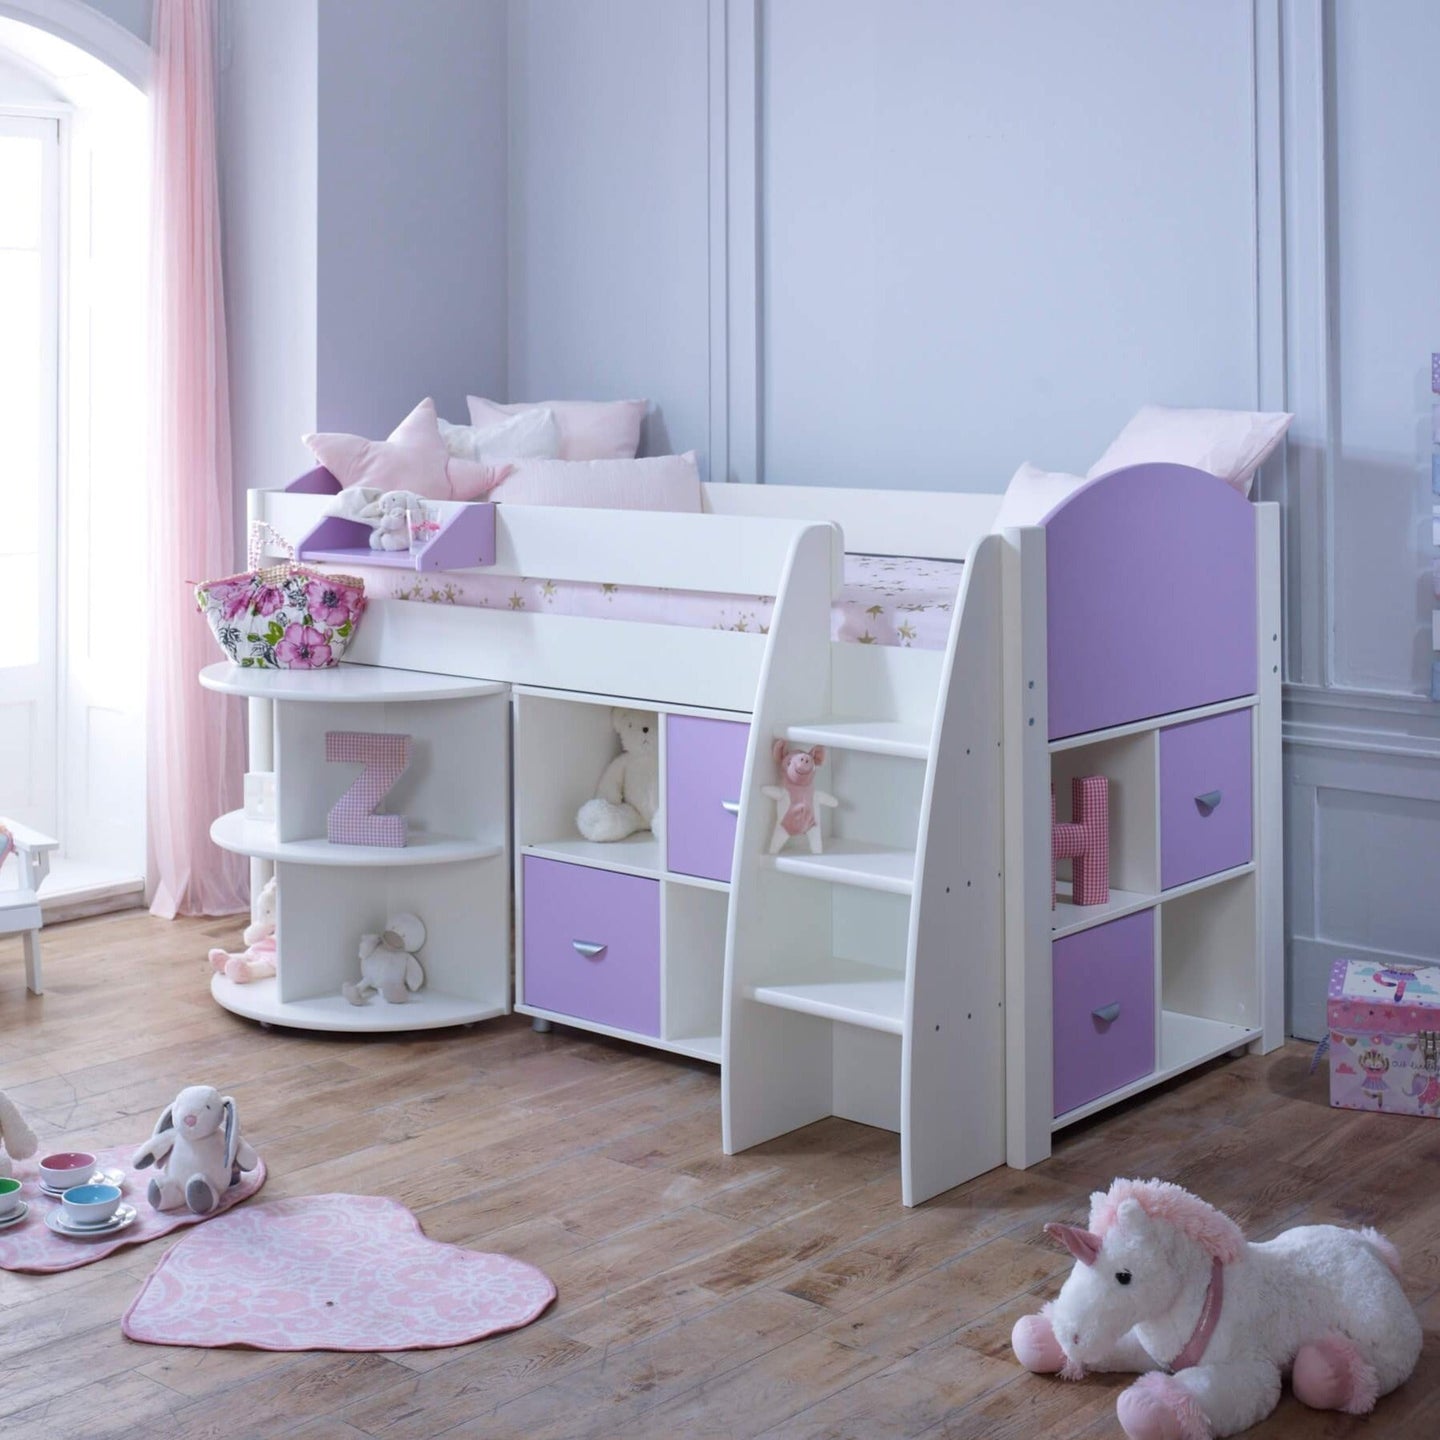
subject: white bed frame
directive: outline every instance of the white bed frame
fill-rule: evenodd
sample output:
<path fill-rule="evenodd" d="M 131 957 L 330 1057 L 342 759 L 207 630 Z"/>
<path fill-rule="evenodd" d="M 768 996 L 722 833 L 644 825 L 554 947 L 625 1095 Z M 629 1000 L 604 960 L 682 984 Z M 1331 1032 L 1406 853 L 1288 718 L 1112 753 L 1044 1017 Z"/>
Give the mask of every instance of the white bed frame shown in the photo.
<path fill-rule="evenodd" d="M 1044 612 L 1043 530 L 992 533 L 999 495 L 705 485 L 703 516 L 497 506 L 495 573 L 777 598 L 768 635 L 418 603 L 372 602 L 347 659 L 363 666 L 486 680 L 514 690 L 518 775 L 525 774 L 525 703 L 623 704 L 751 722 L 730 885 L 705 882 L 712 908 L 700 929 L 724 955 L 708 967 L 676 958 L 690 937 L 672 926 L 664 945 L 672 1013 L 710 1005 L 677 987 L 715 986 L 719 1042 L 675 1043 L 525 1005 L 522 976 L 517 1010 L 721 1061 L 724 1151 L 735 1153 L 832 1114 L 900 1132 L 903 1200 L 911 1206 L 1001 1163 L 1030 1164 L 1049 1151 L 1047 1032 L 1050 914 L 1035 899 L 1049 874 L 1048 758 L 1025 732 L 1019 677 Z M 832 642 L 829 628 L 845 550 L 966 561 L 944 651 Z M 843 802 L 822 855 L 764 853 L 774 814 L 759 788 L 774 779 L 769 747 L 774 736 L 831 748 L 821 779 Z M 1266 1049 L 1280 1042 L 1278 797 L 1269 805 L 1278 761 L 1278 690 L 1259 694 L 1261 823 L 1254 871 L 1263 877 L 1252 956 L 1268 997 L 1264 1033 L 1245 1037 Z M 318 521 L 324 496 L 252 490 L 249 511 L 295 542 Z M 252 700 L 252 769 L 271 769 L 274 717 L 266 699 Z M 1262 592 L 1277 595 L 1273 515 L 1263 528 Z M 564 858 L 624 871 L 615 853 L 582 845 Z M 686 877 L 661 874 L 666 893 L 691 905 Z"/>

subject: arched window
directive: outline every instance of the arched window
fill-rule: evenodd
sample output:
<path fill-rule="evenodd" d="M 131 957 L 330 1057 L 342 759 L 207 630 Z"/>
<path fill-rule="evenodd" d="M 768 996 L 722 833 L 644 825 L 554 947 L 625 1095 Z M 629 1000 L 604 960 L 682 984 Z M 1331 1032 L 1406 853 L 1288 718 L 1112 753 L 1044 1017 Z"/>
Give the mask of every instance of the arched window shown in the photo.
<path fill-rule="evenodd" d="M 148 167 L 145 98 L 135 84 L 79 46 L 14 16 L 62 21 L 85 8 L 33 0 L 0 2 L 0 514 L 0 812 L 59 837 L 63 847 L 45 897 L 61 899 L 140 885 L 144 874 L 145 458 L 145 305 Z"/>

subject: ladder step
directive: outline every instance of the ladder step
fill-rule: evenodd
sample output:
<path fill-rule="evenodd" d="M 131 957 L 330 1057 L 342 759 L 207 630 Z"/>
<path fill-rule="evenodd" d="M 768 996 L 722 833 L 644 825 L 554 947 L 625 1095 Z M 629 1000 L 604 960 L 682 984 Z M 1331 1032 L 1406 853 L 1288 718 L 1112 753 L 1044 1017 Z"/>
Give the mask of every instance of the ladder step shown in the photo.
<path fill-rule="evenodd" d="M 822 967 L 817 977 L 746 986 L 746 994 L 756 1002 L 898 1035 L 903 1032 L 904 1000 L 904 973 L 835 958 Z"/>
<path fill-rule="evenodd" d="M 770 863 L 780 872 L 854 887 L 910 895 L 913 891 L 916 856 L 913 850 L 877 845 L 859 841 L 839 839 L 830 841 L 825 853 L 818 855 L 800 851 L 785 851 L 770 857 Z"/>
<path fill-rule="evenodd" d="M 834 720 L 787 726 L 783 732 L 783 738 L 795 744 L 810 745 L 820 744 L 839 749 L 924 760 L 929 756 L 931 731 L 928 725 L 889 721 L 848 721 Z"/>

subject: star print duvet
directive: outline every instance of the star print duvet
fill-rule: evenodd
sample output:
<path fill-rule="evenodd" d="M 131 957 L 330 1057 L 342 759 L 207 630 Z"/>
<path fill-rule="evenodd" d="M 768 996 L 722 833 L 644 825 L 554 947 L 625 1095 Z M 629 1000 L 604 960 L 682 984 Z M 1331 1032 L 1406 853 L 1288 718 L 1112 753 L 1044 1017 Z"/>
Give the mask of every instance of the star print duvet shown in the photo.
<path fill-rule="evenodd" d="M 349 566 L 363 577 L 369 600 L 394 600 L 635 621 L 763 633 L 769 626 L 774 597 L 738 596 L 501 576 L 478 571 L 431 575 Z M 832 637 L 839 641 L 927 649 L 944 648 L 964 563 L 913 558 L 846 554 L 843 590 L 832 607 Z"/>

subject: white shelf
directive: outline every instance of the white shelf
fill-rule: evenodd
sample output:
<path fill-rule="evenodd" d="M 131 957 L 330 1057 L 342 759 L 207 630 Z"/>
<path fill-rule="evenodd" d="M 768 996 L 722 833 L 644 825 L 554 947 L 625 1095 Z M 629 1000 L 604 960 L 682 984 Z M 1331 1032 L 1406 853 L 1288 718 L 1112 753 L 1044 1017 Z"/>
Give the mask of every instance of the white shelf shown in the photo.
<path fill-rule="evenodd" d="M 627 1030 L 585 1018 L 518 1002 L 514 1008 L 516 1013 L 535 1018 L 546 1019 L 556 1024 L 607 1036 L 647 1047 L 684 1055 L 719 1064 L 721 1056 L 721 1036 L 702 1036 L 664 1037 Z"/>
<path fill-rule="evenodd" d="M 785 739 L 793 743 L 805 745 L 821 744 L 838 749 L 924 760 L 928 757 L 931 737 L 930 726 L 901 722 L 830 721 L 787 726 L 783 733 Z"/>
<path fill-rule="evenodd" d="M 1049 742 L 1049 751 L 1053 753 L 1100 744 L 1113 740 L 1181 724 L 1240 709 L 1254 708 L 1258 702 L 1258 696 L 1250 695 L 1182 711 L 1164 714 L 1104 729 L 1063 737 Z"/>
<path fill-rule="evenodd" d="M 706 1036 L 691 1036 L 677 1037 L 658 1042 L 675 1052 L 718 1064 L 721 1060 L 722 1050 L 721 1036 L 717 1034 Z"/>
<path fill-rule="evenodd" d="M 840 839 L 828 841 L 829 849 L 821 855 L 786 851 L 769 858 L 770 864 L 779 871 L 838 884 L 907 895 L 913 892 L 915 854 L 913 850 L 882 846 L 856 841 Z"/>
<path fill-rule="evenodd" d="M 1223 884 L 1254 872 L 1254 861 L 1159 892 L 1147 893 L 1124 891 L 1112 888 L 1109 900 L 1103 905 L 1078 907 L 1070 903 L 1071 881 L 1057 880 L 1057 906 L 1052 912 L 1051 939 L 1055 940 L 1166 902 Z"/>
<path fill-rule="evenodd" d="M 1052 940 L 1076 933 L 1153 906 L 1159 902 L 1159 894 L 1126 891 L 1114 888 L 1110 889 L 1109 898 L 1103 905 L 1077 906 L 1071 902 L 1072 883 L 1061 879 L 1057 884 L 1057 904 L 1051 915 L 1051 932 Z"/>
<path fill-rule="evenodd" d="M 507 684 L 389 668 L 346 664 L 319 670 L 285 670 L 250 668 L 223 662 L 206 667 L 199 676 L 202 687 L 220 693 L 259 699 L 338 703 L 385 703 L 474 698 L 507 693 Z"/>
<path fill-rule="evenodd" d="M 425 989 L 413 995 L 409 1002 L 397 1005 L 373 997 L 366 1006 L 353 1006 L 339 994 L 288 1002 L 279 1001 L 275 978 L 238 985 L 219 974 L 211 979 L 212 997 L 224 1008 L 240 1016 L 264 1023 L 318 1031 L 351 1032 L 400 1032 L 473 1023 L 509 1013 L 503 1004 L 493 1004 Z"/>
<path fill-rule="evenodd" d="M 321 837 L 283 843 L 277 839 L 273 822 L 248 821 L 241 810 L 224 814 L 212 823 L 210 834 L 214 843 L 226 850 L 259 859 L 324 866 L 386 868 L 443 864 L 487 859 L 504 853 L 501 844 L 433 834 L 412 834 L 406 847 L 336 845 Z"/>
<path fill-rule="evenodd" d="M 579 838 L 558 840 L 523 846 L 521 854 L 571 863 L 583 864 L 591 867 L 650 878 L 659 878 L 663 868 L 659 842 L 651 832 L 645 831 L 616 842 L 592 842 Z"/>
<path fill-rule="evenodd" d="M 1262 1033 L 1259 1027 L 1250 1028 L 1167 1010 L 1161 1012 L 1157 1067 L 1152 1073 L 1118 1090 L 1106 1094 L 1055 1119 L 1051 1128 L 1057 1130 L 1164 1082 L 1197 1066 L 1260 1038 Z"/>
<path fill-rule="evenodd" d="M 836 959 L 826 965 L 826 978 L 745 986 L 745 995 L 759 1003 L 895 1034 L 903 1033 L 905 976 L 900 971 Z"/>

